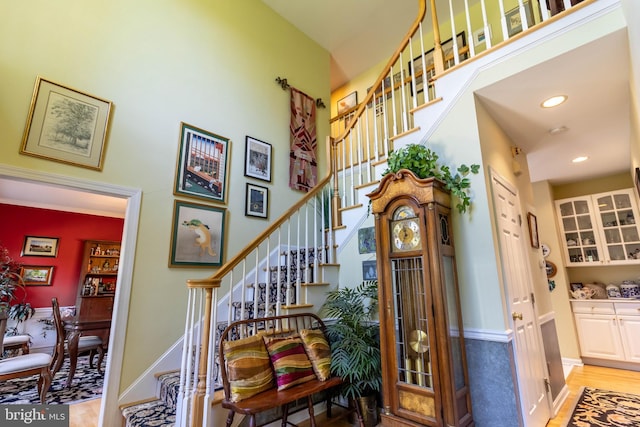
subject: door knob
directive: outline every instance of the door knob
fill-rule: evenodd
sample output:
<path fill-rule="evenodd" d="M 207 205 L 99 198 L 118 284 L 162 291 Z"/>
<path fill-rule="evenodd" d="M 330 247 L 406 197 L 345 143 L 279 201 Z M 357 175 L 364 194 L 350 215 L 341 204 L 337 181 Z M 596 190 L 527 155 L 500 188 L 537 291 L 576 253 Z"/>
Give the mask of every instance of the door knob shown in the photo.
<path fill-rule="evenodd" d="M 512 312 L 512 316 L 513 320 L 520 319 L 518 320 L 523 320 L 523 315 L 522 313 Z"/>

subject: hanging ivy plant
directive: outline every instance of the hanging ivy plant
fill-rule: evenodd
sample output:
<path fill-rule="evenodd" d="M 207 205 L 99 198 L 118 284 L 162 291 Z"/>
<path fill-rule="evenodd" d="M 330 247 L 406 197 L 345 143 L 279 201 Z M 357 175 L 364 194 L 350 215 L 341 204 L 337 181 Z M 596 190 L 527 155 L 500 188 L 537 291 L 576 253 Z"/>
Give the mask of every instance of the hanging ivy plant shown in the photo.
<path fill-rule="evenodd" d="M 435 152 L 423 145 L 419 144 L 409 144 L 403 148 L 391 151 L 387 160 L 388 167 L 383 173 L 384 176 L 390 173 L 395 173 L 402 169 L 407 169 L 414 173 L 417 177 L 422 179 L 434 177 L 444 182 L 447 188 L 458 201 L 456 207 L 460 213 L 466 212 L 470 205 L 470 180 L 467 176 L 471 173 L 476 175 L 479 171 L 480 166 L 476 164 L 468 165 L 463 164 L 456 168 L 454 174 L 449 166 L 439 163 L 439 156 Z"/>

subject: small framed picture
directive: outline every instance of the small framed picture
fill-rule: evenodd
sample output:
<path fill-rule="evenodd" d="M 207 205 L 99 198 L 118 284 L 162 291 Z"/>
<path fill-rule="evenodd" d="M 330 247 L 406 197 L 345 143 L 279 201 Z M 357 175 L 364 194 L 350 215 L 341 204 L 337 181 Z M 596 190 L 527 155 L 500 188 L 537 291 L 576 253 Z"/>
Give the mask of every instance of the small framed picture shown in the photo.
<path fill-rule="evenodd" d="M 537 223 L 537 218 L 534 214 L 529 212 L 527 214 L 529 233 L 531 247 L 535 248 L 539 248 L 540 246 L 538 234 Z"/>
<path fill-rule="evenodd" d="M 50 237 L 25 236 L 21 256 L 55 257 L 57 256 L 59 239 Z"/>
<path fill-rule="evenodd" d="M 21 276 L 26 287 L 27 286 L 51 286 L 52 282 L 53 266 L 21 266 Z"/>
<path fill-rule="evenodd" d="M 358 101 L 357 100 L 357 91 L 354 91 L 337 102 L 337 114 L 340 115 L 353 108 L 357 106 Z"/>
<path fill-rule="evenodd" d="M 225 210 L 221 208 L 182 201 L 174 200 L 174 206 L 169 267 L 201 267 L 220 266 L 223 262 Z"/>
<path fill-rule="evenodd" d="M 363 279 L 365 281 L 377 280 L 377 264 L 376 260 L 365 260 L 367 261 L 362 261 Z"/>
<path fill-rule="evenodd" d="M 227 189 L 227 168 L 230 146 L 230 140 L 226 138 L 181 122 L 180 143 L 176 172 L 174 194 L 191 196 L 224 203 Z"/>
<path fill-rule="evenodd" d="M 358 248 L 360 254 L 375 253 L 376 251 L 375 231 L 375 227 L 366 227 L 358 230 Z"/>
<path fill-rule="evenodd" d="M 245 215 L 263 218 L 268 218 L 268 188 L 249 183 L 246 183 L 246 190 Z"/>
<path fill-rule="evenodd" d="M 37 77 L 21 148 L 19 153 L 96 170 L 102 170 L 110 114 L 112 103 L 104 99 Z"/>
<path fill-rule="evenodd" d="M 268 143 L 259 140 L 249 136 L 246 136 L 245 165 L 245 176 L 258 179 L 269 182 L 271 181 L 272 146 Z"/>

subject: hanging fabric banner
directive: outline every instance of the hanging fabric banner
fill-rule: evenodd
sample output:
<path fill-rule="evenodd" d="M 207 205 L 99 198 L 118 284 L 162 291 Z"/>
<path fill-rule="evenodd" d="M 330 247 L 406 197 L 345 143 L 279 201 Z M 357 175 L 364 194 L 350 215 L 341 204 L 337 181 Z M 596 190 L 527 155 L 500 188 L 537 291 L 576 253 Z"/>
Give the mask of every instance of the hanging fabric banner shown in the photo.
<path fill-rule="evenodd" d="M 290 132 L 290 180 L 289 184 L 290 188 L 307 192 L 316 185 L 317 180 L 316 137 L 316 107 L 315 100 L 297 89 L 291 88 L 291 109 Z"/>

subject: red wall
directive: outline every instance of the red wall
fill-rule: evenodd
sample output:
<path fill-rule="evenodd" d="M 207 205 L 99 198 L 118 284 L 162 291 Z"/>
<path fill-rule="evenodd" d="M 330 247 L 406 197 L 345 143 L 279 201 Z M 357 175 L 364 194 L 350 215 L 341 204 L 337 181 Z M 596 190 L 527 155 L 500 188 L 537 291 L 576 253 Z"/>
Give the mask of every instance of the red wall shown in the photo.
<path fill-rule="evenodd" d="M 84 240 L 108 240 L 121 241 L 124 219 L 107 217 L 3 204 L 0 204 L 0 244 L 7 248 L 11 257 L 17 262 L 23 265 L 53 266 L 52 286 L 27 286 L 27 294 L 26 301 L 31 303 L 33 307 L 51 307 L 51 297 L 57 297 L 61 306 L 75 305 L 83 253 Z M 59 239 L 57 257 L 48 257 L 20 256 L 25 236 L 54 237 Z"/>

